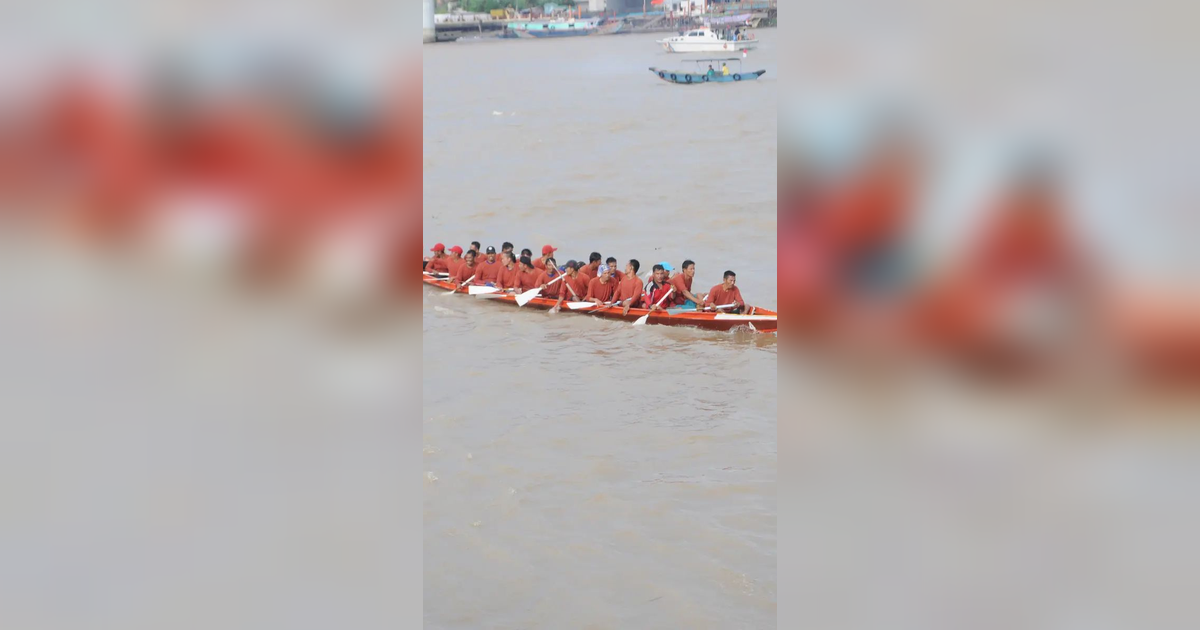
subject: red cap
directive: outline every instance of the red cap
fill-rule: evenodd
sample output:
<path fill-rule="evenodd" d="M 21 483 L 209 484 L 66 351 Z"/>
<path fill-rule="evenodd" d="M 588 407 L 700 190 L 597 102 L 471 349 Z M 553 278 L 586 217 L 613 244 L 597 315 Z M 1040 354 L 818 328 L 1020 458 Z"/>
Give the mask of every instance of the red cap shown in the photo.
<path fill-rule="evenodd" d="M 434 247 L 430 250 L 436 252 L 445 250 L 445 246 L 441 243 L 438 243 L 434 245 Z"/>
<path fill-rule="evenodd" d="M 557 250 L 550 245 L 545 245 L 542 249 L 542 254 L 543 256 L 551 254 Z"/>
<path fill-rule="evenodd" d="M 463 249 L 461 247 L 456 245 L 450 248 L 449 251 L 460 255 L 463 253 Z"/>

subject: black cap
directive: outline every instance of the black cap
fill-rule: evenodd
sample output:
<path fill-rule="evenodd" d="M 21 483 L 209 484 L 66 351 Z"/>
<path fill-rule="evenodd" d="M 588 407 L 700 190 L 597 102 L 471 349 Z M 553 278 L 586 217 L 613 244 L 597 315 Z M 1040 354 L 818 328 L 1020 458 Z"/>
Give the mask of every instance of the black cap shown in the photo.
<path fill-rule="evenodd" d="M 533 266 L 532 263 L 531 259 L 527 256 L 523 256 L 521 257 L 520 258 L 520 262 L 525 265 L 531 267 Z"/>
<path fill-rule="evenodd" d="M 494 246 L 488 246 L 485 253 L 492 254 L 496 253 Z"/>

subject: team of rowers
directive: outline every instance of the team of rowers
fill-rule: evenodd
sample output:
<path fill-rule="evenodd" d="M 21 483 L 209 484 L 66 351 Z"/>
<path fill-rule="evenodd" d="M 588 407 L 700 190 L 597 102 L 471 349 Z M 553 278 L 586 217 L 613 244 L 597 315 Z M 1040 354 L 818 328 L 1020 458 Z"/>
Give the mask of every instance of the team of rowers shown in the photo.
<path fill-rule="evenodd" d="M 604 306 L 622 306 L 624 316 L 632 308 L 672 312 L 703 310 L 730 313 L 743 313 L 747 307 L 736 284 L 736 273 L 725 270 L 722 283 L 715 286 L 707 293 L 693 293 L 692 288 L 696 270 L 694 261 L 684 260 L 680 272 L 670 275 L 674 269 L 667 261 L 655 264 L 644 285 L 638 274 L 642 264 L 631 258 L 620 271 L 616 257 L 604 259 L 598 251 L 591 253 L 587 263 L 571 260 L 559 267 L 554 255 L 557 248 L 545 244 L 540 258 L 532 259 L 532 250 L 524 249 L 517 256 L 511 243 L 505 242 L 499 254 L 492 245 L 481 255 L 479 242 L 473 242 L 465 252 L 459 245 L 448 249 L 441 243 L 435 244 L 424 268 L 425 272 L 448 274 L 448 278 L 460 288 L 467 285 L 488 286 L 511 292 L 522 292 L 540 288 L 540 297 L 557 300 L 552 310 L 559 310 L 564 302 L 590 302 Z"/>

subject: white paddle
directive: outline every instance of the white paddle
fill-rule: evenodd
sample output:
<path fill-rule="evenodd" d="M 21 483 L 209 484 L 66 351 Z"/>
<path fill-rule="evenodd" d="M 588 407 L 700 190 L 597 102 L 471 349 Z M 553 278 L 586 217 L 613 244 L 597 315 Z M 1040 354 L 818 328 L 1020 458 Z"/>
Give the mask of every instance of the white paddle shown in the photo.
<path fill-rule="evenodd" d="M 571 302 L 567 304 L 571 310 L 581 310 L 590 308 L 603 310 L 601 309 L 610 307 L 618 302 L 605 303 L 585 302 Z"/>
<path fill-rule="evenodd" d="M 524 292 L 517 296 L 516 300 L 519 306 L 522 307 L 541 292 L 542 288 L 538 287 Z M 565 277 L 565 274 L 560 273 L 560 275 L 546 285 L 547 287 L 557 281 Z"/>
<path fill-rule="evenodd" d="M 571 286 L 570 283 L 565 283 L 565 285 L 571 293 L 573 297 L 577 300 L 579 299 L 577 294 Z M 579 302 L 568 302 L 568 308 L 574 308 L 569 305 Z M 550 311 L 552 312 L 557 311 L 559 307 L 557 306 Z M 565 271 L 562 276 L 566 276 Z"/>
<path fill-rule="evenodd" d="M 618 305 L 623 301 L 615 300 L 607 304 L 595 304 L 594 306 L 600 307 L 591 311 L 591 313 L 597 313 L 608 309 L 614 306 Z"/>
<path fill-rule="evenodd" d="M 468 288 L 468 293 L 475 296 L 500 292 L 502 290 L 496 287 L 482 286 L 472 286 Z"/>
<path fill-rule="evenodd" d="M 446 293 L 441 295 L 451 295 L 457 293 L 464 286 L 471 282 L 475 277 L 475 275 L 473 275 L 455 288 Z"/>
<path fill-rule="evenodd" d="M 602 306 L 606 308 L 613 304 L 604 305 L 599 303 L 579 301 L 577 302 L 572 302 L 568 303 L 568 307 L 572 310 L 579 310 L 587 308 L 594 308 Z M 578 296 L 572 289 L 572 292 L 578 300 Z M 567 285 L 569 289 L 571 285 Z"/>
<path fill-rule="evenodd" d="M 716 306 L 708 306 L 704 307 L 704 310 L 713 309 L 717 310 L 737 306 L 737 302 L 724 305 Z"/>
<path fill-rule="evenodd" d="M 641 325 L 645 325 L 648 319 L 650 313 L 646 312 L 648 313 L 638 318 L 633 324 L 633 325 L 637 326 Z M 668 291 L 654 306 L 660 306 L 674 291 L 674 287 L 671 287 Z"/>

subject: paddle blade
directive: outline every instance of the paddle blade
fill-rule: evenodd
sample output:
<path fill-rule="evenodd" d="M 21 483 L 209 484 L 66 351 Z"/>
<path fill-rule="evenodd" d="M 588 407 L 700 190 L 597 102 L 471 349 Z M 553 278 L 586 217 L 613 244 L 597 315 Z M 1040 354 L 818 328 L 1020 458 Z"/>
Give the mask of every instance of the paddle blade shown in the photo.
<path fill-rule="evenodd" d="M 647 322 L 649 314 L 647 314 L 640 317 L 632 324 L 635 326 L 645 325 Z"/>
<path fill-rule="evenodd" d="M 567 303 L 568 307 L 572 310 L 578 310 L 598 306 L 594 303 L 590 302 L 571 302 Z"/>
<path fill-rule="evenodd" d="M 523 306 L 537 296 L 541 290 L 540 288 L 536 288 L 524 292 L 517 296 L 516 300 L 519 306 Z"/>
<path fill-rule="evenodd" d="M 467 288 L 470 295 L 475 295 L 488 294 L 495 293 L 500 291 L 500 289 L 495 287 L 479 286 L 471 286 Z"/>

